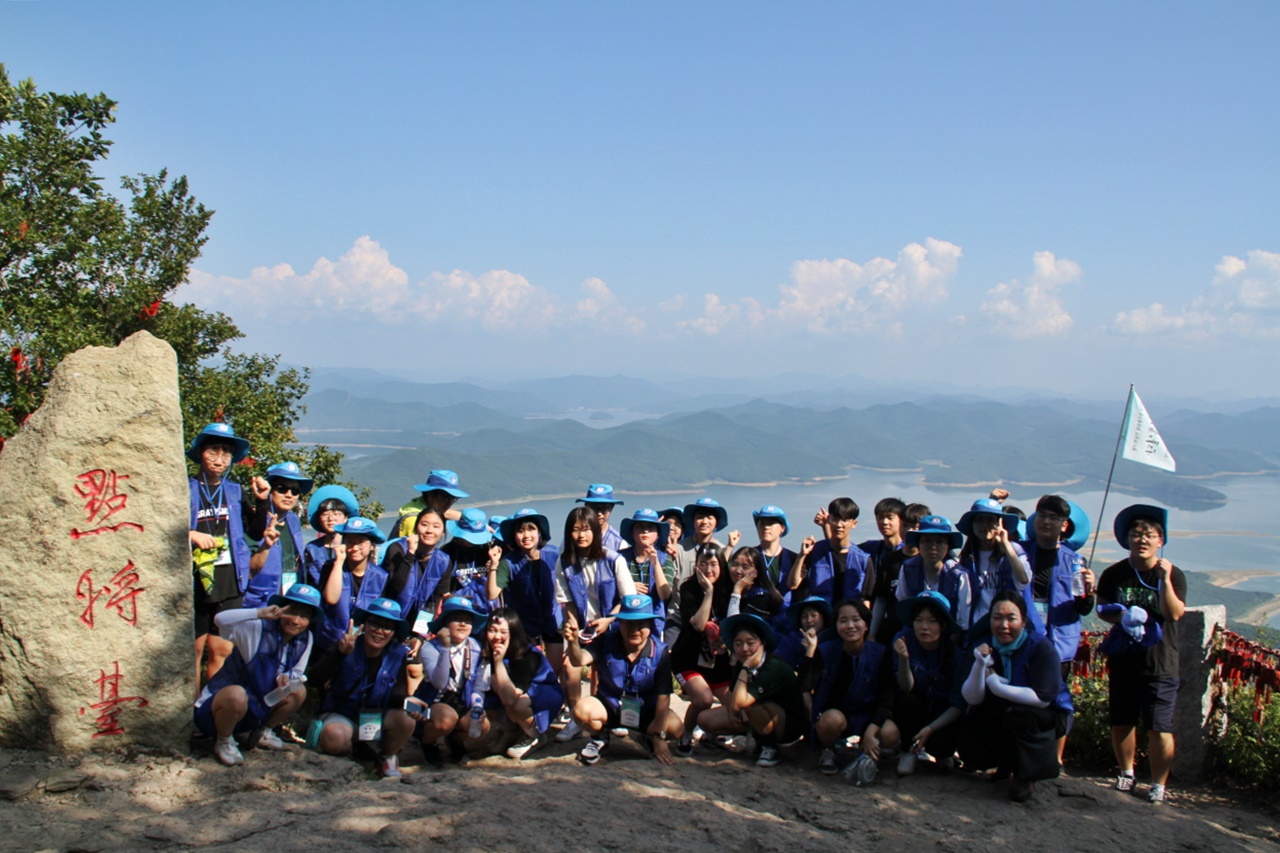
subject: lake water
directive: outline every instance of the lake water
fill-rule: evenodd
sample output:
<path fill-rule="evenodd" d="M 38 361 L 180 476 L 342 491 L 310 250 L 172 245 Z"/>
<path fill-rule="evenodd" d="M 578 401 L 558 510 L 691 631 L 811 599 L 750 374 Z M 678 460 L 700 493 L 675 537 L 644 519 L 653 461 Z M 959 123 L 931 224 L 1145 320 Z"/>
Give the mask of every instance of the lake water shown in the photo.
<path fill-rule="evenodd" d="M 614 525 L 641 507 L 661 508 L 689 504 L 705 493 L 719 501 L 728 510 L 730 527 L 742 530 L 744 541 L 754 541 L 751 511 L 775 503 L 787 512 L 791 530 L 784 541 L 790 548 L 818 529 L 811 523 L 815 511 L 837 496 L 852 496 L 862 511 L 854 541 L 877 537 L 872 510 L 878 499 L 894 495 L 909 503 L 920 502 L 955 522 L 983 492 L 972 493 L 955 489 L 935 490 L 920 485 L 917 474 L 857 470 L 848 477 L 805 486 L 785 485 L 770 487 L 714 486 L 702 493 L 619 495 L 627 503 L 615 511 Z M 1280 478 L 1259 476 L 1207 481 L 1208 485 L 1228 495 L 1227 505 L 1199 513 L 1170 509 L 1170 538 L 1165 554 L 1184 569 L 1207 572 L 1246 569 L 1280 570 L 1280 529 L 1275 522 L 1275 509 L 1280 503 Z M 1107 524 L 1098 537 L 1093 566 L 1106 566 L 1124 556 L 1109 527 L 1117 511 L 1132 503 L 1151 501 L 1114 492 L 1108 496 L 1105 512 Z M 491 514 L 509 515 L 524 506 L 533 505 L 551 520 L 555 539 L 559 540 L 564 517 L 576 503 L 571 498 L 511 504 L 507 503 L 478 504 Z M 1104 498 L 1102 491 L 1060 492 L 1086 510 L 1096 520 Z M 1014 488 L 1009 502 L 1030 514 L 1044 489 Z M 1280 594 L 1280 576 L 1248 580 L 1235 588 Z M 1280 628 L 1280 615 L 1271 622 Z"/>

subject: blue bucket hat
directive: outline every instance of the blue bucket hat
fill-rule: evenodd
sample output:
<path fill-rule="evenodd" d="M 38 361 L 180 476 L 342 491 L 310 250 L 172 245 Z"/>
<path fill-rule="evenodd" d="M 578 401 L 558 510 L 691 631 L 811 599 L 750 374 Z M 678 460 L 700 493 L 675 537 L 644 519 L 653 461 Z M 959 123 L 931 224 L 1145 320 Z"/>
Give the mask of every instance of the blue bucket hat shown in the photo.
<path fill-rule="evenodd" d="M 588 489 L 585 497 L 578 499 L 574 502 L 588 504 L 600 504 L 623 505 L 624 502 L 615 498 L 613 487 L 608 484 L 591 484 Z"/>
<path fill-rule="evenodd" d="M 369 538 L 376 543 L 380 544 L 386 540 L 385 534 L 377 527 L 376 523 L 369 519 L 361 516 L 354 516 L 335 528 L 335 532 L 344 535 L 361 535 Z"/>
<path fill-rule="evenodd" d="M 373 599 L 365 608 L 357 607 L 353 610 L 352 621 L 357 625 L 361 625 L 370 618 L 378 618 L 395 623 L 396 638 L 401 641 L 407 637 L 411 626 L 403 619 L 401 608 L 398 602 L 393 599 L 380 597 Z"/>
<path fill-rule="evenodd" d="M 920 535 L 939 535 L 947 538 L 951 548 L 960 548 L 963 543 L 963 535 L 952 528 L 951 522 L 945 517 L 938 515 L 928 515 L 921 518 L 918 530 L 906 531 L 904 538 L 907 544 L 917 548 Z"/>
<path fill-rule="evenodd" d="M 633 513 L 632 517 L 622 520 L 619 526 L 620 534 L 625 541 L 634 546 L 634 542 L 632 538 L 632 531 L 635 523 L 640 522 L 649 523 L 658 526 L 658 541 L 659 551 L 666 542 L 670 531 L 670 525 L 654 510 L 650 508 L 642 508 Z"/>
<path fill-rule="evenodd" d="M 1074 502 L 1067 500 L 1069 510 L 1068 529 L 1061 543 L 1072 550 L 1079 552 L 1087 544 L 1092 531 L 1090 519 L 1084 509 Z M 1028 531 L 1034 530 L 1034 522 L 1037 514 L 1033 512 L 1027 519 L 1025 524 Z"/>
<path fill-rule="evenodd" d="M 1113 531 L 1118 542 L 1127 552 L 1130 548 L 1129 537 L 1129 530 L 1138 519 L 1147 519 L 1155 521 L 1160 525 L 1162 531 L 1162 540 L 1167 543 L 1169 534 L 1168 521 L 1168 511 L 1160 506 L 1141 504 L 1136 504 L 1123 509 L 1116 515 L 1113 526 Z"/>
<path fill-rule="evenodd" d="M 233 464 L 241 462 L 248 454 L 250 447 L 248 440 L 242 437 L 237 436 L 231 426 L 225 423 L 210 423 L 203 428 L 192 440 L 191 444 L 186 453 L 187 458 L 198 465 L 201 463 L 200 454 L 205 445 L 213 442 L 226 443 L 232 445 L 232 456 Z"/>
<path fill-rule="evenodd" d="M 495 515 L 488 518 L 487 525 L 494 537 L 500 542 L 505 542 L 501 529 L 501 524 L 507 516 Z"/>
<path fill-rule="evenodd" d="M 298 464 L 289 460 L 269 467 L 266 472 L 266 479 L 269 481 L 273 479 L 280 479 L 292 481 L 298 483 L 302 494 L 305 494 L 311 490 L 314 481 L 304 475 Z"/>
<path fill-rule="evenodd" d="M 450 470 L 439 469 L 430 471 L 426 483 L 414 485 L 414 488 L 420 492 L 425 493 L 438 490 L 446 492 L 455 498 L 466 498 L 470 495 L 459 488 L 459 479 L 457 474 Z"/>
<path fill-rule="evenodd" d="M 715 531 L 719 531 L 725 528 L 728 523 L 727 510 L 717 501 L 709 497 L 704 497 L 691 504 L 686 505 L 683 510 L 684 530 L 692 530 L 693 524 L 693 515 L 695 511 L 708 511 L 716 515 L 716 524 Z"/>
<path fill-rule="evenodd" d="M 766 505 L 752 513 L 753 519 L 757 522 L 763 519 L 777 519 L 781 521 L 783 526 L 783 536 L 787 535 L 789 528 L 787 517 L 784 511 L 780 508 L 774 505 Z"/>
<path fill-rule="evenodd" d="M 960 630 L 952 613 L 952 604 L 943 594 L 935 590 L 925 590 L 917 596 L 899 601 L 896 610 L 896 614 L 900 623 L 909 628 L 919 610 L 927 606 L 934 606 L 946 615 L 943 621 L 945 632 L 949 634 Z"/>
<path fill-rule="evenodd" d="M 449 615 L 464 612 L 472 615 L 472 630 L 473 634 L 483 629 L 488 620 L 488 614 L 475 608 L 470 599 L 463 596 L 449 596 L 444 600 L 439 616 L 429 624 L 430 633 L 438 633 L 448 620 Z"/>
<path fill-rule="evenodd" d="M 287 589 L 285 593 L 272 595 L 268 601 L 268 606 L 284 606 L 291 603 L 301 604 L 312 608 L 311 621 L 313 625 L 319 625 L 323 623 L 324 619 L 320 593 L 315 587 L 302 583 L 295 583 Z"/>
<path fill-rule="evenodd" d="M 307 513 L 310 526 L 314 529 L 318 528 L 318 518 L 322 505 L 329 500 L 336 500 L 343 504 L 347 512 L 348 517 L 358 516 L 359 512 L 358 503 L 353 493 L 345 487 L 331 484 L 322 487 L 313 493 L 308 502 Z"/>
<path fill-rule="evenodd" d="M 824 628 L 830 628 L 832 617 L 832 607 L 830 602 L 822 596 L 810 596 L 801 601 L 794 603 L 789 607 L 787 616 L 789 624 L 792 630 L 798 630 L 800 626 L 800 619 L 803 609 L 807 607 L 817 609 L 824 615 Z"/>
<path fill-rule="evenodd" d="M 764 643 L 766 651 L 772 651 L 776 648 L 777 640 L 776 633 L 770 625 L 758 615 L 751 613 L 739 613 L 724 620 L 721 626 L 720 634 L 731 647 L 735 634 L 744 629 L 748 629 L 753 633 L 761 637 Z"/>
<path fill-rule="evenodd" d="M 999 517 L 1004 528 L 1016 537 L 1017 535 L 1019 518 L 1015 514 L 1005 512 L 1002 505 L 998 501 L 988 498 L 984 498 L 974 502 L 969 511 L 963 514 L 955 526 L 964 537 L 973 537 L 973 522 L 975 517 L 979 515 L 994 515 Z"/>
<path fill-rule="evenodd" d="M 616 620 L 629 621 L 654 620 L 653 605 L 651 597 L 647 595 L 637 594 L 623 596 L 621 608 L 615 615 Z"/>
<path fill-rule="evenodd" d="M 501 540 L 505 543 L 513 543 L 515 532 L 526 523 L 534 523 L 538 530 L 542 543 L 546 544 L 551 538 L 550 524 L 546 516 L 539 513 L 534 508 L 522 508 L 512 516 L 502 519 L 499 532 Z"/>
<path fill-rule="evenodd" d="M 455 521 L 451 519 L 446 522 L 447 531 L 452 537 L 461 539 L 469 543 L 477 545 L 488 545 L 494 537 L 492 532 L 489 528 L 486 515 L 483 510 L 476 508 L 469 508 L 462 511 L 460 519 Z"/>

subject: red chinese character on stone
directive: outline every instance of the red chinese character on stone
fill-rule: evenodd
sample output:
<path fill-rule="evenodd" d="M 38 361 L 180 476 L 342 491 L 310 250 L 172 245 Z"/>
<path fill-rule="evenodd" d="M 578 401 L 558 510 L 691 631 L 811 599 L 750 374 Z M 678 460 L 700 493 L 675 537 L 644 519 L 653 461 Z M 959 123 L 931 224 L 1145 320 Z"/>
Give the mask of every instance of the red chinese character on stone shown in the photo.
<path fill-rule="evenodd" d="M 131 559 L 127 565 L 117 572 L 108 583 L 95 590 L 91 576 L 93 569 L 87 569 L 79 578 L 75 592 L 76 598 L 87 601 L 87 605 L 79 618 L 90 629 L 95 628 L 94 615 L 94 606 L 103 596 L 107 596 L 105 608 L 115 610 L 118 616 L 133 627 L 137 627 L 137 596 L 147 588 L 133 586 L 141 579 Z"/>
<path fill-rule="evenodd" d="M 132 702 L 139 708 L 148 707 L 149 701 L 141 696 L 120 696 L 123 677 L 120 672 L 118 661 L 114 661 L 112 673 L 100 669 L 100 675 L 93 680 L 99 691 L 99 701 L 89 706 L 80 708 L 79 712 L 82 716 L 92 709 L 97 715 L 95 722 L 96 728 L 92 738 L 123 735 L 124 731 L 120 724 L 119 717 L 125 705 Z"/>
<path fill-rule="evenodd" d="M 84 537 L 128 528 L 143 532 L 145 526 L 132 522 L 122 522 L 112 525 L 102 523 L 117 513 L 127 508 L 129 495 L 119 490 L 120 481 L 129 479 L 131 475 L 120 475 L 116 472 L 103 469 L 95 469 L 78 475 L 74 491 L 80 498 L 85 499 L 84 509 L 86 522 L 100 526 L 82 531 L 72 527 L 71 537 L 77 540 Z"/>

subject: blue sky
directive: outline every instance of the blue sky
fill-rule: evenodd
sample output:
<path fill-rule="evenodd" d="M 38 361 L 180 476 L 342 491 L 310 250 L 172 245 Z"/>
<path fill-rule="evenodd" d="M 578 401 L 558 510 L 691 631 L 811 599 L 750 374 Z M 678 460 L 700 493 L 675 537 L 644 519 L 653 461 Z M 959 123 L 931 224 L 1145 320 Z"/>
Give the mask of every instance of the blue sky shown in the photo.
<path fill-rule="evenodd" d="M 815 3 L 581 4 L 0 2 L 0 57 L 12 78 L 33 77 L 44 91 L 105 91 L 120 103 L 108 176 L 159 170 L 188 175 L 197 198 L 216 211 L 206 248 L 180 298 L 230 313 L 248 335 L 241 346 L 314 366 L 423 367 L 424 380 L 582 373 L 762 375 L 792 370 L 994 388 L 1012 385 L 1122 397 L 1129 381 L 1148 394 L 1280 395 L 1280 377 L 1261 367 L 1280 357 L 1280 109 L 1277 3 Z"/>

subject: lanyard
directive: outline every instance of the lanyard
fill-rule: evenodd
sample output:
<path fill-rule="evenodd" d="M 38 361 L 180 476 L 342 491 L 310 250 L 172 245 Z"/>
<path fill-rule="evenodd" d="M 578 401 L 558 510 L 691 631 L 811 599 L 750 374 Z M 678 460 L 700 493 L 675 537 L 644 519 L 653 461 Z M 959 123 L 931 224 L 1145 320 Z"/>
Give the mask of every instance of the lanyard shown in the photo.
<path fill-rule="evenodd" d="M 217 487 L 210 493 L 205 477 L 202 475 L 199 482 L 200 492 L 209 508 L 216 511 L 213 517 L 206 516 L 204 520 L 211 532 L 213 529 L 214 519 L 221 516 L 221 511 L 227 508 L 223 499 L 225 481 L 220 480 Z"/>

